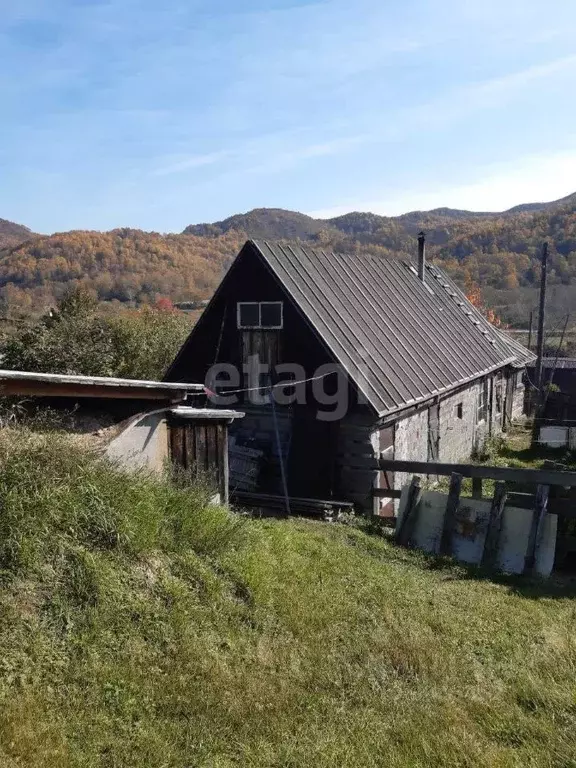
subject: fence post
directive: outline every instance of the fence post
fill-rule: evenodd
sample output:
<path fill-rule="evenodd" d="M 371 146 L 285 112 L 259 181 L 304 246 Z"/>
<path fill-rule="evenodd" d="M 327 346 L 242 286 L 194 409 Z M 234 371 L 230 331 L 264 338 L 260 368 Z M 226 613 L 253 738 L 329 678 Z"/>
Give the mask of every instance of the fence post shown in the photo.
<path fill-rule="evenodd" d="M 451 554 L 451 539 L 454 527 L 456 513 L 459 504 L 462 480 L 462 475 L 454 472 L 451 476 L 449 492 L 446 505 L 440 549 L 440 555 L 447 555 Z"/>
<path fill-rule="evenodd" d="M 495 487 L 494 494 L 490 511 L 488 527 L 486 536 L 481 564 L 482 568 L 494 568 L 496 564 L 498 546 L 502 523 L 502 517 L 507 497 L 506 487 L 504 482 L 496 482 Z"/>
<path fill-rule="evenodd" d="M 549 486 L 545 485 L 538 485 L 536 495 L 535 507 L 533 513 L 532 521 L 527 548 L 525 559 L 524 574 L 533 575 L 536 557 L 536 550 L 538 545 L 544 517 L 546 513 L 549 493 Z"/>
<path fill-rule="evenodd" d="M 410 542 L 414 529 L 417 515 L 416 511 L 421 497 L 421 478 L 418 476 L 414 476 L 409 487 L 405 511 L 397 532 L 396 537 L 398 543 L 405 546 Z"/>
<path fill-rule="evenodd" d="M 482 478 L 476 477 L 472 477 L 472 497 L 475 499 L 482 499 L 482 494 L 483 482 Z"/>

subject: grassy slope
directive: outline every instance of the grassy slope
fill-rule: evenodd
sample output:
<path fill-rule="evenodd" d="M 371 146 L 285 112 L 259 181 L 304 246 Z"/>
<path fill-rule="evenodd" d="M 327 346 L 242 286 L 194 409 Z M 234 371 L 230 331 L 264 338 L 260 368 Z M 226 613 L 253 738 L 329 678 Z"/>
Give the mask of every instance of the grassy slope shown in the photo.
<path fill-rule="evenodd" d="M 50 441 L 6 429 L 0 435 L 0 565 L 3 569 L 0 593 L 0 764 L 4 766 L 211 767 L 244 766 L 567 766 L 576 765 L 576 609 L 569 589 L 546 585 L 479 579 L 476 574 L 402 550 L 352 527 L 296 521 L 257 522 L 229 516 L 224 510 L 206 507 L 200 493 L 171 488 L 163 482 L 126 477 L 56 437 Z"/>

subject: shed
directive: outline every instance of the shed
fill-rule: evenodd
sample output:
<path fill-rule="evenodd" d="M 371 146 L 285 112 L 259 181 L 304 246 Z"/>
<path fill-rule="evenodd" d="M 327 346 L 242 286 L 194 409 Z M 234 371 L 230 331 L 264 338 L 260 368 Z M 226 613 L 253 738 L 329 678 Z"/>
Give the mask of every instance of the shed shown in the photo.
<path fill-rule="evenodd" d="M 181 383 L 0 370 L 0 395 L 28 398 L 72 414 L 69 422 L 71 431 L 84 432 L 98 424 L 104 428 L 96 429 L 101 438 L 99 442 L 108 457 L 124 468 L 162 471 L 168 461 L 187 473 L 191 479 L 209 482 L 223 503 L 228 502 L 228 425 L 244 415 L 240 412 L 206 407 L 207 400 L 203 384 Z"/>

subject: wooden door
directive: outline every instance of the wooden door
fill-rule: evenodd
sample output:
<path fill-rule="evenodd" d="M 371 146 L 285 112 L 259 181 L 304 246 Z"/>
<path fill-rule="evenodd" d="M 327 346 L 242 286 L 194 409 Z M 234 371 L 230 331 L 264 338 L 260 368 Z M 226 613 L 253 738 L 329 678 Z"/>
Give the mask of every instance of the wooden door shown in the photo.
<path fill-rule="evenodd" d="M 338 422 L 329 422 L 321 421 L 316 418 L 316 411 L 303 407 L 297 407 L 294 411 L 290 449 L 288 460 L 288 488 L 291 495 L 305 498 L 328 499 L 332 498 L 334 489 Z"/>
<path fill-rule="evenodd" d="M 228 503 L 228 431 L 227 424 L 216 422 L 212 420 L 174 420 L 169 425 L 169 444 L 171 461 L 177 467 L 184 471 L 190 478 L 191 482 L 198 482 L 205 483 L 216 491 L 220 492 L 222 503 Z"/>

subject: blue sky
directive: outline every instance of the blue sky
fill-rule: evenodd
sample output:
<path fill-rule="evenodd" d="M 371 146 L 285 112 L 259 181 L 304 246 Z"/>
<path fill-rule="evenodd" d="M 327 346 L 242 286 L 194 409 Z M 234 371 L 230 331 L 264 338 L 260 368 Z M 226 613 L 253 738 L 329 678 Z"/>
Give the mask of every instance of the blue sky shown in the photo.
<path fill-rule="evenodd" d="M 323 217 L 357 209 L 389 214 L 444 205 L 481 210 L 500 210 L 521 202 L 552 199 L 576 191 L 576 1 L 567 0 L 271 0 L 0 0 L 0 216 L 45 232 L 130 226 L 159 231 L 181 231 L 187 224 L 213 220 L 261 206 L 291 208 Z"/>

